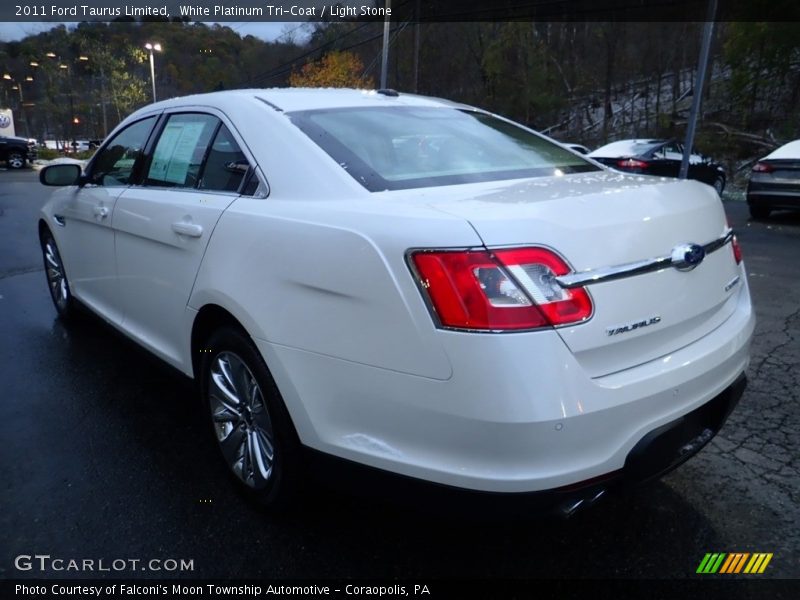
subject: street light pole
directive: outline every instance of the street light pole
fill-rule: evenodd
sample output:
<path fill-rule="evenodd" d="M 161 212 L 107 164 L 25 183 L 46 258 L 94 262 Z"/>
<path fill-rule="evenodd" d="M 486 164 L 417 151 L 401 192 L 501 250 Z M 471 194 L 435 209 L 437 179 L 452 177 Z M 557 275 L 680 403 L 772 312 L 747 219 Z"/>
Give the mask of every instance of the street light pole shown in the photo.
<path fill-rule="evenodd" d="M 102 116 L 103 126 L 103 140 L 108 134 L 108 127 L 106 105 L 105 73 L 103 65 L 101 63 L 100 70 L 100 99 Z"/>
<path fill-rule="evenodd" d="M 161 45 L 157 43 L 155 44 L 150 43 L 146 43 L 145 47 L 149 52 L 150 72 L 151 76 L 152 88 L 152 92 L 153 102 L 157 102 L 156 89 L 155 77 L 154 60 L 154 51 L 161 51 Z"/>
<path fill-rule="evenodd" d="M 20 114 L 25 124 L 26 137 L 31 137 L 31 130 L 30 125 L 28 121 L 28 117 L 27 112 L 25 109 L 25 104 L 23 94 L 22 83 L 20 80 L 17 84 L 19 98 Z"/>

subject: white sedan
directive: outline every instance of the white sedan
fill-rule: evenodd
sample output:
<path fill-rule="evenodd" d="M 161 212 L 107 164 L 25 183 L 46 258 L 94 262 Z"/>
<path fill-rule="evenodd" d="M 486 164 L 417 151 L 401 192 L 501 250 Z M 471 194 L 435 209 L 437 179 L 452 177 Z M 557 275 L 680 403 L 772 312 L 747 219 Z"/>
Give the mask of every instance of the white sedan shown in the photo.
<path fill-rule="evenodd" d="M 285 504 L 303 480 L 308 450 L 425 481 L 473 491 L 527 493 L 548 497 L 567 513 L 590 503 L 621 481 L 636 481 L 660 475 L 696 453 L 717 432 L 742 393 L 754 320 L 741 252 L 714 189 L 696 182 L 623 174 L 601 166 L 518 124 L 470 106 L 389 91 L 275 89 L 230 91 L 173 99 L 148 106 L 125 118 L 86 166 L 54 165 L 41 171 L 42 183 L 62 186 L 42 209 L 39 231 L 48 281 L 59 316 L 69 318 L 79 303 L 197 382 L 220 453 L 241 489 L 267 506 Z"/>

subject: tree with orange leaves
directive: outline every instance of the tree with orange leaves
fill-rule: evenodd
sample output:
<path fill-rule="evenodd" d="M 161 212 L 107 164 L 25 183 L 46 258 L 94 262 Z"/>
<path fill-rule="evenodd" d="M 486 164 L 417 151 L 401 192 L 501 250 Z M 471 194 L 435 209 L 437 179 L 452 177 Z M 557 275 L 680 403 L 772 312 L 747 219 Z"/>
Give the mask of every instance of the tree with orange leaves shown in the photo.
<path fill-rule="evenodd" d="M 305 64 L 299 71 L 294 71 L 289 78 L 289 82 L 292 87 L 340 87 L 363 88 L 373 87 L 372 79 L 363 75 L 364 67 L 359 57 L 353 53 L 341 51 L 334 51 L 326 54 L 319 60 Z"/>

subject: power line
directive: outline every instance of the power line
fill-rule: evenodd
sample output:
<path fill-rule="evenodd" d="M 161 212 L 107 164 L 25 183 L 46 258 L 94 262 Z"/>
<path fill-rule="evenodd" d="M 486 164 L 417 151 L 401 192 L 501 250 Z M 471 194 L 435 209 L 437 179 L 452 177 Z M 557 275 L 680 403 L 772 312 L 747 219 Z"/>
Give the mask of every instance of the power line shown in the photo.
<path fill-rule="evenodd" d="M 395 28 L 394 33 L 390 39 L 388 45 L 389 49 L 393 45 L 400 33 L 409 25 L 410 21 L 408 20 L 399 26 Z M 367 66 L 362 75 L 362 78 L 366 77 L 368 74 L 377 64 L 378 59 L 382 56 L 382 52 L 378 52 L 375 57 L 368 66 Z"/>
<path fill-rule="evenodd" d="M 285 73 L 292 70 L 294 63 L 329 47 L 339 41 L 363 29 L 374 22 L 368 20 L 358 27 L 338 36 L 332 40 L 324 43 L 311 50 L 305 52 L 289 61 L 282 64 L 268 71 L 247 80 L 248 84 L 252 85 L 272 79 Z M 380 33 L 377 37 L 372 37 L 341 49 L 343 52 L 374 40 L 382 36 Z M 393 12 L 398 11 L 413 0 L 405 0 L 396 7 Z M 300 67 L 304 66 L 308 61 L 305 61 Z M 245 81 L 240 82 L 244 85 Z"/>
<path fill-rule="evenodd" d="M 371 22 L 366 22 L 361 25 L 335 38 L 301 54 L 286 62 L 266 72 L 251 78 L 250 82 L 255 84 L 261 81 L 265 81 L 285 72 L 285 66 L 291 70 L 295 63 L 317 52 L 327 48 L 339 41 L 359 31 L 372 24 Z"/>
<path fill-rule="evenodd" d="M 381 38 L 383 34 L 380 33 L 345 47 L 340 50 L 342 51 L 346 51 L 363 45 L 372 42 Z M 289 66 L 278 72 L 268 74 L 263 80 L 264 81 L 275 78 L 292 71 L 294 67 L 291 64 L 287 63 Z M 310 61 L 306 61 L 302 66 L 308 63 Z"/>

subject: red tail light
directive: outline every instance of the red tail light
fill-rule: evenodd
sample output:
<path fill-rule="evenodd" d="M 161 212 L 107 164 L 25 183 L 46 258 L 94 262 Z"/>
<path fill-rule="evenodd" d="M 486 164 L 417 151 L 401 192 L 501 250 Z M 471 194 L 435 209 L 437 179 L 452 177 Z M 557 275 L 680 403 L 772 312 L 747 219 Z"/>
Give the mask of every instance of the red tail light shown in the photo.
<path fill-rule="evenodd" d="M 743 258 L 742 251 L 737 238 L 734 234 L 731 240 L 731 245 L 733 252 L 734 257 L 737 265 L 741 263 Z"/>
<path fill-rule="evenodd" d="M 751 171 L 761 173 L 769 173 L 774 171 L 774 167 L 768 163 L 758 162 L 753 167 Z"/>
<path fill-rule="evenodd" d="M 484 330 L 522 330 L 578 323 L 590 318 L 593 309 L 591 299 L 583 288 L 565 290 L 555 281 L 555 277 L 571 272 L 569 266 L 552 251 L 541 248 L 516 248 L 491 251 L 482 250 L 446 251 L 416 251 L 411 257 L 421 285 L 431 304 L 442 326 L 461 329 Z"/>
<path fill-rule="evenodd" d="M 646 161 L 630 158 L 617 161 L 618 167 L 628 169 L 643 169 L 648 167 L 648 163 Z"/>
<path fill-rule="evenodd" d="M 737 238 L 734 233 L 731 239 L 731 246 L 735 260 L 737 265 L 741 263 L 743 258 L 742 251 Z M 729 229 L 732 229 L 730 222 L 730 219 L 726 217 L 726 224 Z"/>

